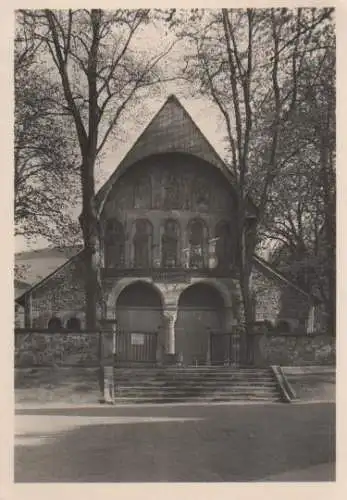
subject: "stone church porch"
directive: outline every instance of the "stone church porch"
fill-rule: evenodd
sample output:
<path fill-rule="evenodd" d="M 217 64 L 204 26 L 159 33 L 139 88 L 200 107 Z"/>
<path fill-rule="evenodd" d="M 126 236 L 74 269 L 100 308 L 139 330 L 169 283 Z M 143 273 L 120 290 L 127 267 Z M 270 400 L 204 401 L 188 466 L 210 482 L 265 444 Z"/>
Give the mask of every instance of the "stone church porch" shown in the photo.
<path fill-rule="evenodd" d="M 149 278 L 124 278 L 115 283 L 107 298 L 107 322 L 114 331 L 113 347 L 118 363 L 143 362 L 161 364 L 178 364 L 185 366 L 231 363 L 236 363 L 238 358 L 238 347 L 235 343 L 237 337 L 232 333 L 235 326 L 233 299 L 233 293 L 227 285 L 215 279 L 192 279 L 188 282 L 178 282 L 170 283 L 156 282 Z"/>

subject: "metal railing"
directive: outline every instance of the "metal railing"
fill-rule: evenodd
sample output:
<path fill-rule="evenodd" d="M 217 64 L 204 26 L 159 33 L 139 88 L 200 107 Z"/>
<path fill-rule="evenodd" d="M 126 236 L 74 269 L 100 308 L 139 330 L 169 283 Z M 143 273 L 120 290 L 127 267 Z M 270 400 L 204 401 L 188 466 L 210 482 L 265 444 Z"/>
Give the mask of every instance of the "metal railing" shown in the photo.
<path fill-rule="evenodd" d="M 152 363 L 156 361 L 157 341 L 157 332 L 139 332 L 125 331 L 119 330 L 115 335 L 115 362 L 125 362 L 148 363 Z"/>
<path fill-rule="evenodd" d="M 236 268 L 229 269 L 223 268 L 213 268 L 215 269 L 203 268 L 199 269 L 193 268 L 176 267 L 170 268 L 158 268 L 154 267 L 146 268 L 138 268 L 131 267 L 127 268 L 103 268 L 101 272 L 103 278 L 120 277 L 127 276 L 141 277 L 152 276 L 154 280 L 163 281 L 183 281 L 192 276 L 201 277 L 235 277 L 238 273 Z"/>
<path fill-rule="evenodd" d="M 219 364 L 239 366 L 240 364 L 240 333 L 215 333 L 211 332 L 209 339 L 210 344 L 209 346 L 210 358 L 211 364 Z"/>

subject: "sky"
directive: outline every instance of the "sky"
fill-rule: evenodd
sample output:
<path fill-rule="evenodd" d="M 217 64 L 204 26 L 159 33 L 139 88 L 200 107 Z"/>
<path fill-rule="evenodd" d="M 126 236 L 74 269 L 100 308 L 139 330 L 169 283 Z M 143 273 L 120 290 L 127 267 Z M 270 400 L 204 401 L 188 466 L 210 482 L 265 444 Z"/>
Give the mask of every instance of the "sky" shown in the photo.
<path fill-rule="evenodd" d="M 126 129 L 126 135 L 123 140 L 111 140 L 105 152 L 104 157 L 96 169 L 96 188 L 99 189 L 116 168 L 122 159 L 131 148 L 134 143 L 147 125 L 159 110 L 167 98 L 171 94 L 175 94 L 191 116 L 211 144 L 222 157 L 223 155 L 223 132 L 220 117 L 214 105 L 206 99 L 200 98 L 189 99 L 183 96 L 180 85 L 171 83 L 157 96 L 159 97 L 146 100 L 145 103 L 141 103 L 140 107 L 146 110 L 144 118 L 134 120 L 129 118 Z M 15 237 L 15 251 L 20 252 L 31 249 L 43 248 L 48 246 L 48 242 L 42 238 L 38 238 L 35 242 L 29 242 L 22 236 Z M 78 217 L 80 210 L 78 209 L 76 213 L 76 218 Z M 135 115 L 138 115 L 135 109 Z"/>
<path fill-rule="evenodd" d="M 221 156 L 223 156 L 223 141 L 222 122 L 215 106 L 206 98 L 194 98 L 188 97 L 189 93 L 185 83 L 177 81 L 172 81 L 161 85 L 160 89 L 156 89 L 155 94 L 146 99 L 142 99 L 133 105 L 130 113 L 123 120 L 123 130 L 120 138 L 110 139 L 106 145 L 102 159 L 96 169 L 96 189 L 97 191 L 117 167 L 121 160 L 129 150 L 147 125 L 159 110 L 170 94 L 175 94 L 212 145 Z M 164 29 L 162 25 L 158 23 L 154 26 L 148 24 L 139 34 L 134 43 L 134 49 L 140 53 L 146 52 L 150 56 L 158 53 L 158 47 L 163 48 L 168 47 L 173 41 L 172 34 Z M 186 44 L 178 43 L 173 48 L 163 64 L 169 65 L 172 75 L 177 66 L 182 62 L 184 53 L 188 50 Z M 23 236 L 17 236 L 15 240 L 15 251 L 19 252 L 31 249 L 42 248 L 48 246 L 48 242 L 41 238 L 28 242 Z M 76 212 L 76 220 L 80 212 L 80 208 Z"/>

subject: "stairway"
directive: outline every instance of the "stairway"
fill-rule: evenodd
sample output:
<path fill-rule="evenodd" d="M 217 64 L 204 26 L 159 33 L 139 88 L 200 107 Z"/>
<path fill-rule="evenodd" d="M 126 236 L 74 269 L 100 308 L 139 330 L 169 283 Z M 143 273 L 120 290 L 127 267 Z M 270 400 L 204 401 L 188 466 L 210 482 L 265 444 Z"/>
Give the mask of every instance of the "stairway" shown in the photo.
<path fill-rule="evenodd" d="M 240 401 L 257 401 L 261 402 L 280 401 L 281 393 L 271 369 L 234 368 L 226 367 L 192 367 L 134 368 L 114 368 L 115 398 L 115 403 L 162 403 L 185 402 L 217 402 Z"/>

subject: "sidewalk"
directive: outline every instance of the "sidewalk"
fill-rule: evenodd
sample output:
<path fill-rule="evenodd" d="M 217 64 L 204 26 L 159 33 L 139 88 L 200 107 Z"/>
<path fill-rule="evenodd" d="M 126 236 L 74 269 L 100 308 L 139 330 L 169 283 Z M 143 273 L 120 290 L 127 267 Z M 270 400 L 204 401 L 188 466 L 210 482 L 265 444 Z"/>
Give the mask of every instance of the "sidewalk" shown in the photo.
<path fill-rule="evenodd" d="M 283 473 L 266 477 L 264 481 L 269 482 L 267 481 L 284 482 L 291 481 L 298 482 L 305 481 L 309 482 L 326 481 L 336 481 L 336 463 L 325 463 L 323 464 L 316 465 L 305 469 L 288 471 Z"/>
<path fill-rule="evenodd" d="M 54 402 L 53 401 L 36 403 L 30 402 L 19 402 L 14 404 L 15 411 L 51 409 L 51 410 L 72 409 L 98 409 L 107 411 L 111 409 L 122 408 L 149 408 L 194 407 L 232 406 L 284 406 L 279 402 L 268 402 L 246 401 L 214 402 L 194 402 L 162 403 L 116 403 L 112 405 L 106 404 L 101 404 L 97 402 L 93 403 L 78 403 L 58 401 Z M 323 399 L 319 399 L 315 400 L 297 400 L 290 403 L 290 406 L 303 405 L 301 406 L 319 404 L 335 404 L 335 400 Z"/>

